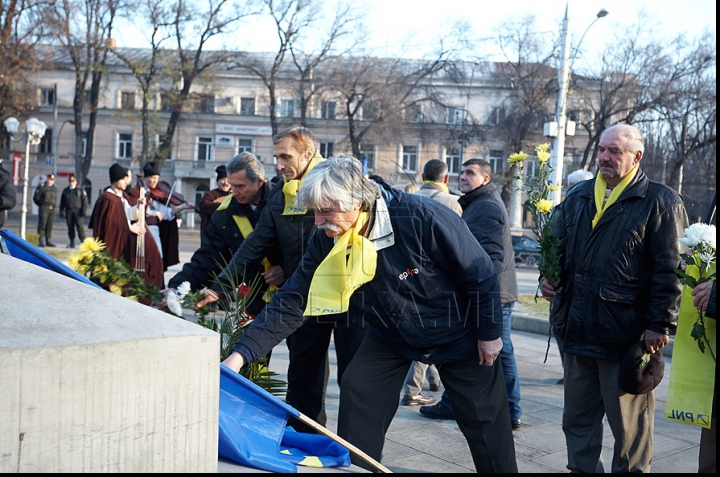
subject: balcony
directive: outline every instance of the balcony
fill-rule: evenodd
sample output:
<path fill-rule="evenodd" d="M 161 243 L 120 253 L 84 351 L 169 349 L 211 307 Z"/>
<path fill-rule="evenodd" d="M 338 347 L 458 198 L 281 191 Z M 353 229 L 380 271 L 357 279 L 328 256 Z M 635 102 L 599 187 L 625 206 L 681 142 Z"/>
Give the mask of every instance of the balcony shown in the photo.
<path fill-rule="evenodd" d="M 215 177 L 215 168 L 223 163 L 208 161 L 178 160 L 174 160 L 166 162 L 166 166 L 172 167 L 174 177 L 187 178 L 210 179 Z"/>

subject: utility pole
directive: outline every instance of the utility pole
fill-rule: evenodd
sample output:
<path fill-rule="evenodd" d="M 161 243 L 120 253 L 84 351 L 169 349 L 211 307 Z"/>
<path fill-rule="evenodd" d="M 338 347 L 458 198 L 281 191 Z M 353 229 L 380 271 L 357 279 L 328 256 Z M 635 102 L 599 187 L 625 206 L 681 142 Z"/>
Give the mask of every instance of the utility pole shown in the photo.
<path fill-rule="evenodd" d="M 57 177 L 58 167 L 57 169 L 58 157 L 58 132 L 57 128 L 58 116 L 58 109 L 57 86 L 56 82 L 53 86 L 53 119 L 52 140 L 53 174 Z"/>

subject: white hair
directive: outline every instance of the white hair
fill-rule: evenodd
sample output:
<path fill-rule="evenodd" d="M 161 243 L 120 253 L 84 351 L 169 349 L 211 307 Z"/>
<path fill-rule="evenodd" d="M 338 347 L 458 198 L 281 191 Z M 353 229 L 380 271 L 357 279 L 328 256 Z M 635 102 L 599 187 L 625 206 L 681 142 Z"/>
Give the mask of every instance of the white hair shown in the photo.
<path fill-rule="evenodd" d="M 586 180 L 592 179 L 594 176 L 592 172 L 582 169 L 580 169 L 568 174 L 567 179 L 568 187 L 570 188 L 579 183 Z"/>

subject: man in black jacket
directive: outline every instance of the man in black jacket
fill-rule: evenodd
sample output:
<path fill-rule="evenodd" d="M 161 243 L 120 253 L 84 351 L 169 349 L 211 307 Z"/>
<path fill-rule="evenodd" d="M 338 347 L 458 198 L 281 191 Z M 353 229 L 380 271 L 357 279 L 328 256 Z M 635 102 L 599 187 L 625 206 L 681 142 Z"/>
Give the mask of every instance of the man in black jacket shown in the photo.
<path fill-rule="evenodd" d="M 317 150 L 317 141 L 309 129 L 302 126 L 294 126 L 278 134 L 274 139 L 274 154 L 277 159 L 277 169 L 283 173 L 285 179 L 272 189 L 268 203 L 259 220 L 255 232 L 237 251 L 231 262 L 219 277 L 220 283 L 215 284 L 205 293 L 212 297 L 208 302 L 215 301 L 222 292 L 223 284 L 231 274 L 257 263 L 274 250 L 282 252 L 283 260 L 281 275 L 267 273 L 262 276 L 268 284 L 279 284 L 295 272 L 306 249 L 309 238 L 314 230 L 314 212 L 295 206 L 294 201 L 306 174 L 324 160 Z M 324 406 L 325 391 L 329 372 L 328 351 L 330 340 L 333 335 L 338 364 L 337 379 L 340 385 L 344 371 L 360 344 L 364 330 L 361 324 L 344 316 L 309 318 L 304 325 L 287 338 L 289 355 L 288 380 L 286 402 L 302 413 L 324 426 L 327 419 Z M 292 424 L 298 431 L 313 432 L 310 428 L 293 420 Z"/>
<path fill-rule="evenodd" d="M 6 211 L 11 209 L 15 206 L 17 201 L 15 188 L 10 175 L 2 166 L 2 158 L 0 158 L 0 229 L 4 226 Z"/>
<path fill-rule="evenodd" d="M 487 161 L 480 159 L 471 159 L 463 163 L 459 183 L 460 191 L 465 194 L 457 200 L 463 211 L 462 217 L 475 238 L 491 259 L 500 280 L 500 297 L 503 319 L 502 348 L 500 355 L 508 398 L 508 402 L 513 430 L 517 431 L 522 428 L 520 400 L 521 400 L 519 378 L 511 336 L 512 322 L 511 315 L 518 296 L 518 290 L 515 269 L 515 258 L 509 221 L 507 211 L 499 193 L 491 182 L 493 170 Z M 453 419 L 454 413 L 446 392 L 440 402 L 433 406 L 420 407 L 420 413 L 427 417 L 439 419 Z"/>
<path fill-rule="evenodd" d="M 551 321 L 555 333 L 562 337 L 565 356 L 563 425 L 568 451 L 568 468 L 573 472 L 604 472 L 601 456 L 604 417 L 606 416 L 615 440 L 612 472 L 650 472 L 653 453 L 654 394 L 630 395 L 619 388 L 620 365 L 626 349 L 643 338 L 647 352 L 658 353 L 669 341 L 669 331 L 676 328 L 681 286 L 675 271 L 680 259 L 680 238 L 688 221 L 682 200 L 678 193 L 663 184 L 650 180 L 639 167 L 644 149 L 642 134 L 632 125 L 618 124 L 602 132 L 598 148 L 599 172 L 595 179 L 576 184 L 558 208 L 555 232 L 562 241 L 559 252 L 561 273 L 558 283 L 549 283 L 544 277 L 541 282 L 541 293 L 551 299 Z"/>
<path fill-rule="evenodd" d="M 230 186 L 229 194 L 212 215 L 202 235 L 201 246 L 193 255 L 190 261 L 183 265 L 182 270 L 169 280 L 167 288 L 162 291 L 166 295 L 175 290 L 184 282 L 188 282 L 192 291 L 211 286 L 216 277 L 230 261 L 247 237 L 252 233 L 267 202 L 269 189 L 265 179 L 263 166 L 252 153 L 244 152 L 231 160 L 226 166 L 222 166 L 227 174 L 224 178 Z M 246 310 L 252 315 L 257 315 L 265 304 L 262 298 L 267 286 L 264 280 L 259 280 L 263 284 Z M 262 263 L 257 263 L 255 267 L 240 271 L 239 275 L 244 275 L 245 284 L 251 284 L 259 274 L 267 272 Z M 279 264 L 281 260 L 281 255 L 277 252 L 269 256 L 268 261 L 276 272 L 282 273 Z"/>
<path fill-rule="evenodd" d="M 68 230 L 68 234 L 70 241 L 68 248 L 74 248 L 76 231 L 80 242 L 85 241 L 85 232 L 83 224 L 83 217 L 85 216 L 87 205 L 87 195 L 84 189 L 77 187 L 77 179 L 73 176 L 69 176 L 69 185 L 62 192 L 59 211 L 61 217 L 66 219 Z"/>
<path fill-rule="evenodd" d="M 39 237 L 39 247 L 56 247 L 51 241 L 54 218 L 54 212 L 57 202 L 57 190 L 54 184 L 55 180 L 54 174 L 50 174 L 45 182 L 38 186 L 34 194 L 33 199 L 34 203 L 39 207 L 38 224 L 37 230 Z"/>
<path fill-rule="evenodd" d="M 457 214 L 440 203 L 381 186 L 363 176 L 361 163 L 353 157 L 334 157 L 316 166 L 306 177 L 297 197 L 296 206 L 313 210 L 317 229 L 297 270 L 246 332 L 224 364 L 235 370 L 269 350 L 301 325 L 306 317 L 343 313 L 363 319 L 369 328 L 360 347 L 346 371 L 341 390 L 337 433 L 376 460 L 380 460 L 386 433 L 399 405 L 398 396 L 413 361 L 442 365 L 438 370 L 455 406 L 458 425 L 465 436 L 478 472 L 518 472 L 501 365 L 495 362 L 501 348 L 502 328 L 498 278 L 491 261 Z"/>

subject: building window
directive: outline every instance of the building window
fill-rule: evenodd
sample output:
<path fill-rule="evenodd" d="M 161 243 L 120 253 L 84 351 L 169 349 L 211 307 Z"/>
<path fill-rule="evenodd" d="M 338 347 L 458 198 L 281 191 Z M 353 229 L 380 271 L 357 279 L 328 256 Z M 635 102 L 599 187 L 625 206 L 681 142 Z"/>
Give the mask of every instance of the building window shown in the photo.
<path fill-rule="evenodd" d="M 120 94 L 120 109 L 135 109 L 135 92 L 130 92 L 122 91 Z"/>
<path fill-rule="evenodd" d="M 213 159 L 212 155 L 213 151 L 213 138 L 211 137 L 199 136 L 197 140 L 197 161 L 212 161 Z"/>
<path fill-rule="evenodd" d="M 173 98 L 172 94 L 167 92 L 160 93 L 160 111 L 163 112 L 168 113 L 172 112 Z"/>
<path fill-rule="evenodd" d="M 253 140 L 251 139 L 244 139 L 240 138 L 239 140 L 238 138 L 238 147 L 237 152 L 238 154 L 242 154 L 244 152 L 248 152 L 252 153 L 253 151 Z"/>
<path fill-rule="evenodd" d="M 50 154 L 53 152 L 52 147 L 53 137 L 53 133 L 52 128 L 47 128 L 44 135 L 41 139 L 38 151 L 41 153 L 45 153 Z"/>
<path fill-rule="evenodd" d="M 417 172 L 418 158 L 418 146 L 410 146 L 402 145 L 402 167 L 403 171 L 408 172 Z"/>
<path fill-rule="evenodd" d="M 54 88 L 42 88 L 40 91 L 40 106 L 50 106 L 55 104 L 55 93 Z"/>
<path fill-rule="evenodd" d="M 448 169 L 448 174 L 459 174 L 461 171 L 460 157 L 460 153 L 458 148 L 450 148 L 446 150 L 446 162 Z"/>
<path fill-rule="evenodd" d="M 191 103 L 191 112 L 198 114 L 214 114 L 215 98 L 213 95 L 202 95 L 204 96 L 196 97 Z"/>
<path fill-rule="evenodd" d="M 362 105 L 362 111 L 360 117 L 361 120 L 371 121 L 376 119 L 378 115 L 377 112 L 377 108 L 375 104 L 371 102 L 367 102 Z"/>
<path fill-rule="evenodd" d="M 194 189 L 194 204 L 199 204 L 203 197 L 205 193 L 209 191 L 209 186 L 206 184 L 203 183 L 196 185 Z"/>
<path fill-rule="evenodd" d="M 532 176 L 537 177 L 537 176 L 539 169 L 539 163 L 537 159 L 527 159 L 525 162 L 525 175 L 528 176 Z"/>
<path fill-rule="evenodd" d="M 375 169 L 375 144 L 361 144 L 360 147 L 361 156 L 366 157 L 366 165 L 368 172 Z"/>
<path fill-rule="evenodd" d="M 280 116 L 283 117 L 295 117 L 295 99 L 281 99 Z"/>
<path fill-rule="evenodd" d="M 88 133 L 87 131 L 83 131 L 85 132 L 82 132 L 82 156 L 85 157 L 87 156 Z"/>
<path fill-rule="evenodd" d="M 447 124 L 463 124 L 465 116 L 465 111 L 461 108 L 450 107 L 452 108 L 448 108 L 448 113 Z"/>
<path fill-rule="evenodd" d="M 132 159 L 133 139 L 133 133 L 118 133 L 118 158 L 127 159 Z"/>
<path fill-rule="evenodd" d="M 334 154 L 334 142 L 321 142 L 320 145 L 320 154 L 325 158 L 332 157 Z"/>
<path fill-rule="evenodd" d="M 412 104 L 406 108 L 405 113 L 406 121 L 414 123 L 422 122 L 422 109 L 421 104 Z"/>
<path fill-rule="evenodd" d="M 335 119 L 336 117 L 337 101 L 323 101 L 322 106 L 321 115 L 322 119 Z"/>
<path fill-rule="evenodd" d="M 84 107 L 89 107 L 92 103 L 92 91 L 90 90 L 85 90 L 84 95 L 84 100 L 83 98 L 84 103 Z"/>
<path fill-rule="evenodd" d="M 498 125 L 505 120 L 506 116 L 505 109 L 499 106 L 497 107 L 492 107 L 491 109 L 489 121 L 491 125 Z"/>
<path fill-rule="evenodd" d="M 240 113 L 241 116 L 255 116 L 255 98 L 241 98 Z"/>
<path fill-rule="evenodd" d="M 501 150 L 489 150 L 489 157 L 488 161 L 492 169 L 492 174 L 499 174 L 503 172 L 503 159 L 502 161 L 503 151 Z"/>

